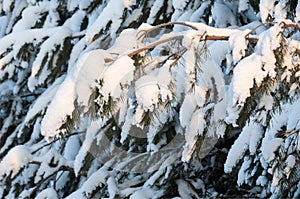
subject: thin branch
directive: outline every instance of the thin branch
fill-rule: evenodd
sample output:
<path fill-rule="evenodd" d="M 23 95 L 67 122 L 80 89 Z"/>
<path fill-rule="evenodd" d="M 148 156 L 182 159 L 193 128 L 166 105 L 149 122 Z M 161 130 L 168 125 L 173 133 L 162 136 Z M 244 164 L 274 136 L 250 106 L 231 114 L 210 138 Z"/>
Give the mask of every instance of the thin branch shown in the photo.
<path fill-rule="evenodd" d="M 153 31 L 163 27 L 174 25 L 181 25 L 186 26 L 198 31 L 199 29 L 197 27 L 187 23 L 183 22 L 167 22 L 169 23 L 165 23 L 158 25 L 157 25 L 152 28 L 146 30 L 142 30 L 137 33 L 137 37 L 139 41 L 144 35 L 148 34 Z"/>
<path fill-rule="evenodd" d="M 159 40 L 155 42 L 154 42 L 147 46 L 142 48 L 140 48 L 134 51 L 127 54 L 130 57 L 132 57 L 144 51 L 148 50 L 157 46 L 161 44 L 169 42 L 173 40 L 179 40 L 183 38 L 183 36 L 181 35 L 177 36 L 176 36 L 165 39 Z"/>
<path fill-rule="evenodd" d="M 53 140 L 53 141 L 46 144 L 33 151 L 32 154 L 34 154 L 38 151 L 45 147 L 50 145 L 59 140 L 61 140 L 61 138 L 57 138 Z M 75 135 L 79 135 L 85 133 L 85 131 L 80 131 L 82 132 L 77 132 L 70 134 L 66 135 L 65 138 L 67 138 Z"/>
<path fill-rule="evenodd" d="M 63 171 L 75 172 L 74 171 L 74 169 L 70 167 L 66 166 L 62 165 L 64 166 L 60 166 L 60 168 L 56 171 L 51 174 L 45 178 L 43 179 L 39 182 L 38 183 L 32 191 L 30 195 L 30 198 L 34 198 L 34 196 L 41 185 L 47 181 L 48 180 L 55 176 L 58 172 Z"/>
<path fill-rule="evenodd" d="M 159 40 L 150 44 L 151 45 L 146 46 L 142 48 L 140 48 L 127 54 L 129 57 L 133 57 L 133 56 L 138 54 L 144 51 L 148 50 L 157 46 L 158 45 L 169 42 L 169 41 L 182 39 L 183 37 L 183 35 L 178 35 L 180 36 L 176 36 L 165 39 Z M 214 41 L 223 40 L 228 40 L 229 38 L 229 36 L 221 36 L 209 35 L 205 35 L 204 37 L 199 40 L 202 41 L 206 41 L 210 40 Z M 249 37 L 245 39 L 252 43 L 256 44 L 258 42 L 258 38 L 251 38 Z"/>
<path fill-rule="evenodd" d="M 229 38 L 229 36 L 218 36 L 212 35 L 208 35 L 201 41 L 215 40 L 213 41 L 222 40 L 228 40 Z M 247 37 L 246 40 L 247 40 L 252 43 L 256 44 L 258 42 L 258 38 Z"/>
<path fill-rule="evenodd" d="M 84 34 L 80 34 L 82 35 L 78 35 L 70 36 L 69 39 L 73 40 L 74 39 L 78 39 L 79 38 L 80 39 L 84 37 L 86 35 Z"/>
<path fill-rule="evenodd" d="M 251 34 L 260 27 L 272 24 L 276 24 L 273 22 L 265 22 L 267 23 L 263 23 L 258 25 L 246 34 L 245 37 L 248 38 L 250 34 Z"/>
<path fill-rule="evenodd" d="M 181 25 L 189 27 L 195 30 L 199 30 L 197 27 L 187 23 L 183 22 L 167 22 L 169 23 L 164 23 L 156 26 L 151 29 L 148 29 L 151 31 L 156 29 L 159 28 L 172 25 Z"/>
<path fill-rule="evenodd" d="M 282 28 L 286 29 L 287 28 L 291 28 L 289 27 L 294 28 L 299 31 L 300 31 L 300 27 L 298 25 L 294 24 L 286 24 L 285 22 L 281 22 L 282 25 L 283 23 Z"/>

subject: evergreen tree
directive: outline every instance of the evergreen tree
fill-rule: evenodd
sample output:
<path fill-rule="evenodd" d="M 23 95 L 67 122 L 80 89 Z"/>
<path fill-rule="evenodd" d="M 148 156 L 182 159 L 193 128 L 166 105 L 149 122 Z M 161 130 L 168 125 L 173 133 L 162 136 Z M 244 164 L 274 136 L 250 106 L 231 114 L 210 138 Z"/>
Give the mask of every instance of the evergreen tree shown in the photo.
<path fill-rule="evenodd" d="M 169 0 L 136 1 L 132 0 L 84 0 L 61 1 L 49 0 L 3 0 L 0 4 L 0 101 L 1 105 L 0 122 L 0 197 L 5 198 L 99 198 L 103 197 L 118 198 L 167 198 L 171 197 L 194 198 L 214 196 L 223 197 L 234 195 L 262 197 L 298 197 L 300 191 L 299 176 L 298 138 L 300 114 L 297 110 L 299 106 L 299 37 L 300 3 L 284 0 L 277 1 L 269 0 L 254 1 L 206 0 L 199 1 Z M 235 180 L 243 189 L 235 186 Z"/>

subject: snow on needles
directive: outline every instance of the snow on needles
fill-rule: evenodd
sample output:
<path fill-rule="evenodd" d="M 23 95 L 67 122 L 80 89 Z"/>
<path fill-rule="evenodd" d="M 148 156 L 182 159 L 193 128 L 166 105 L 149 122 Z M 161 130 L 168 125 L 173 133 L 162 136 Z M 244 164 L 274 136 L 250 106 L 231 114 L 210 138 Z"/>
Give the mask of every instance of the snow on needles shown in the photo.
<path fill-rule="evenodd" d="M 41 132 L 46 138 L 53 137 L 60 133 L 62 129 L 60 129 L 62 125 L 66 122 L 68 118 L 72 119 L 72 114 L 75 108 L 74 103 L 75 99 L 78 99 L 79 104 L 86 108 L 89 98 L 92 92 L 92 87 L 95 86 L 95 82 L 96 78 L 100 76 L 104 68 L 104 57 L 108 54 L 102 50 L 95 50 L 83 55 L 76 65 L 69 73 L 62 84 L 61 84 L 56 93 L 48 108 L 45 116 L 42 121 L 41 128 Z"/>
<path fill-rule="evenodd" d="M 109 22 L 110 21 L 112 21 L 110 31 L 111 29 L 111 34 L 112 38 L 116 38 L 116 33 L 119 27 L 122 22 L 122 17 L 123 13 L 122 11 L 125 7 L 124 2 L 120 2 L 119 0 L 110 0 L 105 8 L 98 17 L 96 21 L 93 24 L 87 31 L 86 36 L 87 41 L 92 42 L 95 37 L 99 32 L 100 30 L 104 30 Z M 118 12 L 115 11 L 118 10 Z"/>
<path fill-rule="evenodd" d="M 168 63 L 161 68 L 156 70 L 152 73 L 150 75 L 144 76 L 137 80 L 135 85 L 136 87 L 136 96 L 138 104 L 146 111 L 149 110 L 152 112 L 154 110 L 155 106 L 160 100 L 163 102 L 168 101 L 172 99 L 172 94 L 170 90 L 168 88 L 168 84 L 169 86 L 171 80 L 171 76 L 169 67 Z"/>
<path fill-rule="evenodd" d="M 234 63 L 235 64 L 244 56 L 247 48 L 247 44 L 245 36 L 248 34 L 249 30 L 244 30 L 246 31 L 237 32 L 233 33 L 229 38 L 229 44 L 232 49 L 232 55 Z"/>
<path fill-rule="evenodd" d="M 105 68 L 103 74 L 99 77 L 103 80 L 103 84 L 100 89 L 105 101 L 109 101 L 108 100 L 110 96 L 116 99 L 120 98 L 122 93 L 121 92 L 122 90 L 121 85 L 130 84 L 133 78 L 134 66 L 134 61 L 129 57 L 125 55 L 120 57 L 113 63 L 113 64 Z"/>
<path fill-rule="evenodd" d="M 41 132 L 48 140 L 50 137 L 54 137 L 61 132 L 60 127 L 61 129 L 62 124 L 66 122 L 68 118 L 68 117 L 72 118 L 72 113 L 75 107 L 74 108 L 75 93 L 74 89 L 75 87 L 75 83 L 72 79 L 67 77 L 65 81 L 61 84 L 56 93 L 48 108 L 44 118 L 43 119 L 41 125 Z"/>
<path fill-rule="evenodd" d="M 256 152 L 253 150 L 256 148 L 257 142 L 262 134 L 262 128 L 260 124 L 253 122 L 255 121 L 250 121 L 243 129 L 240 136 L 238 138 L 234 143 L 231 148 L 230 150 L 226 161 L 224 167 L 225 172 L 226 172 L 230 173 L 232 170 L 237 164 L 243 156 L 246 151 L 250 149 L 251 154 L 252 153 Z"/>
<path fill-rule="evenodd" d="M 28 163 L 31 159 L 31 155 L 29 150 L 26 146 L 22 145 L 18 145 L 16 146 L 10 150 L 0 163 L 0 176 L 12 174 L 12 177 L 16 175 L 20 170 L 22 168 L 28 164 Z"/>
<path fill-rule="evenodd" d="M 281 27 L 275 25 L 275 26 L 264 32 L 259 36 L 259 41 L 256 47 L 256 52 L 238 62 L 238 63 L 234 69 L 232 81 L 229 87 L 229 101 L 227 109 L 227 114 L 226 121 L 236 126 L 236 120 L 240 111 L 247 99 L 250 95 L 250 89 L 254 86 L 254 82 L 258 86 L 260 86 L 265 77 L 268 76 L 271 78 L 274 78 L 276 74 L 275 69 L 275 65 L 276 61 L 275 56 L 273 52 L 280 44 L 280 37 L 277 33 Z M 236 61 L 240 59 L 240 55 L 234 58 Z"/>

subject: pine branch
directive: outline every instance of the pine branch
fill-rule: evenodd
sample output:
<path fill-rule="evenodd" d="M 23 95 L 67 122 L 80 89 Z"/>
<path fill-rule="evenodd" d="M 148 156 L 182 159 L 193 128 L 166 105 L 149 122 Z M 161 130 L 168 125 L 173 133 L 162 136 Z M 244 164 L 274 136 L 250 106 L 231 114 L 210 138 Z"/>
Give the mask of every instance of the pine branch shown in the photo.
<path fill-rule="evenodd" d="M 184 36 L 182 35 L 178 35 L 180 36 L 176 36 L 165 39 L 159 40 L 150 44 L 149 45 L 138 49 L 129 53 L 128 54 L 129 57 L 132 57 L 144 51 L 149 50 L 161 44 L 169 42 L 173 40 L 179 40 L 183 38 Z M 229 40 L 229 36 L 222 36 L 208 35 L 204 35 L 206 36 L 201 35 L 200 39 L 200 43 L 202 41 L 214 41 Z M 258 38 L 249 38 L 249 37 L 245 39 L 249 41 L 250 42 L 255 44 L 258 42 Z"/>
<path fill-rule="evenodd" d="M 209 41 L 209 40 L 213 41 L 224 40 L 229 40 L 229 36 L 218 36 L 212 35 L 209 35 L 205 36 L 203 40 L 200 41 Z M 247 38 L 245 39 L 252 43 L 256 44 L 258 42 L 258 38 Z"/>
<path fill-rule="evenodd" d="M 48 180 L 54 177 L 57 173 L 61 171 L 65 171 L 74 172 L 74 169 L 70 167 L 62 165 L 59 169 L 48 176 L 40 181 L 34 188 L 31 193 L 30 196 L 30 198 L 34 198 L 35 195 L 37 191 L 43 183 L 44 183 Z M 40 162 L 39 164 L 41 164 Z"/>

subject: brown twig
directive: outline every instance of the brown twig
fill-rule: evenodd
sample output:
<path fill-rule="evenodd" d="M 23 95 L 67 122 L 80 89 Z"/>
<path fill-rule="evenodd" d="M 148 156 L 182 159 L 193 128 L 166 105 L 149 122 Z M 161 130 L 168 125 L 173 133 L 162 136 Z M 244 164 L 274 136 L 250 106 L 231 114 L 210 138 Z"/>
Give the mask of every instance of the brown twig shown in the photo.
<path fill-rule="evenodd" d="M 170 37 L 166 39 L 159 40 L 155 42 L 154 42 L 149 45 L 145 47 L 140 48 L 127 54 L 129 57 L 133 57 L 133 56 L 138 54 L 144 51 L 148 50 L 157 46 L 161 44 L 169 42 L 173 40 L 179 40 L 183 38 L 183 36 L 181 35 L 177 36 Z"/>
<path fill-rule="evenodd" d="M 248 38 L 251 33 L 252 33 L 260 27 L 272 24 L 276 24 L 273 22 L 265 22 L 267 23 L 263 23 L 258 25 L 250 31 L 245 35 L 245 38 Z"/>
<path fill-rule="evenodd" d="M 157 46 L 158 45 L 169 42 L 170 41 L 178 39 L 182 39 L 183 37 L 183 35 L 178 35 L 180 36 L 176 36 L 165 39 L 160 40 L 156 42 L 154 42 L 149 45 L 138 49 L 129 53 L 128 54 L 129 57 L 133 57 L 133 56 L 138 54 L 144 51 L 148 50 Z M 224 40 L 228 40 L 229 38 L 229 36 L 219 36 L 211 35 L 207 35 L 200 39 L 200 41 L 209 41 L 209 40 L 213 41 Z M 245 39 L 252 43 L 256 44 L 258 42 L 258 38 L 251 38 L 249 37 Z"/>
<path fill-rule="evenodd" d="M 300 27 L 298 25 L 294 24 L 286 24 L 285 22 L 281 22 L 282 24 L 282 28 L 286 29 L 287 28 L 294 28 L 299 31 L 300 31 Z"/>
<path fill-rule="evenodd" d="M 79 38 L 80 39 L 84 37 L 86 35 L 84 34 L 80 34 L 78 35 L 74 35 L 69 37 L 70 40 L 71 38 L 71 40 Z"/>
<path fill-rule="evenodd" d="M 169 23 L 165 23 L 158 25 L 157 25 L 152 28 L 146 30 L 142 30 L 137 33 L 137 37 L 139 41 L 143 36 L 144 36 L 157 29 L 168 26 L 175 25 L 181 25 L 186 26 L 198 31 L 198 28 L 197 27 L 187 23 L 183 22 L 167 22 Z"/>
<path fill-rule="evenodd" d="M 229 36 L 221 36 L 207 35 L 203 40 L 207 41 L 210 40 L 216 41 L 219 40 L 228 40 L 229 38 Z M 258 38 L 252 38 L 248 37 L 245 39 L 252 43 L 256 44 L 258 42 Z"/>

